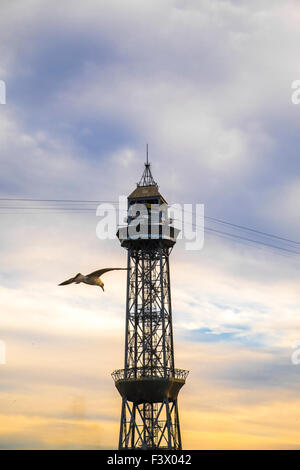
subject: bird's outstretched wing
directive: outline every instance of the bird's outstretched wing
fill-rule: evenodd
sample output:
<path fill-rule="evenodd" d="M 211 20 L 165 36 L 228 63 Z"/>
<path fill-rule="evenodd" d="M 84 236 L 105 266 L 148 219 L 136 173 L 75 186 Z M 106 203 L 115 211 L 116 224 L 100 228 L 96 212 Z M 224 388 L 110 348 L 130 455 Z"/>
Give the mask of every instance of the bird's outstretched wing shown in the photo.
<path fill-rule="evenodd" d="M 66 285 L 70 284 L 76 281 L 77 276 L 78 278 L 78 273 L 77 275 L 57 285 L 60 285 L 58 286 Z"/>
<path fill-rule="evenodd" d="M 87 275 L 89 277 L 99 277 L 105 273 L 109 271 L 116 270 L 127 270 L 127 268 L 106 268 L 98 270 L 97 270 Z"/>

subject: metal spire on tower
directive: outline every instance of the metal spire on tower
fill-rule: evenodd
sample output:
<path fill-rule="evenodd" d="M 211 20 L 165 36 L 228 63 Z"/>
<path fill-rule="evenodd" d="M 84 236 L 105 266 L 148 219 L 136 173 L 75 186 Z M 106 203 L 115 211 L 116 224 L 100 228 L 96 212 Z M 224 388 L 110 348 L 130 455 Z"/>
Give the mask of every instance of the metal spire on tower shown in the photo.
<path fill-rule="evenodd" d="M 146 144 L 146 159 L 145 168 L 143 174 L 139 183 L 138 182 L 138 186 L 157 186 L 157 184 L 154 180 L 151 172 L 150 165 L 148 158 L 148 144 Z"/>

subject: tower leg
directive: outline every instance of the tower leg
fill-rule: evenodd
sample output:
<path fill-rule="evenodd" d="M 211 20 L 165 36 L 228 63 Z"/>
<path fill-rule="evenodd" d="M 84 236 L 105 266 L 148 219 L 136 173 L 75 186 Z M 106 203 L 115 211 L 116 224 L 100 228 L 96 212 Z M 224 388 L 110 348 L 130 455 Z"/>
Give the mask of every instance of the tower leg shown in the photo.
<path fill-rule="evenodd" d="M 126 423 L 126 417 L 125 406 L 126 408 L 125 400 L 127 399 L 123 398 L 122 400 L 121 417 L 120 429 L 119 442 L 119 447 L 117 448 L 121 449 L 123 448 L 124 440 L 123 436 L 124 432 L 124 428 L 123 423 Z"/>

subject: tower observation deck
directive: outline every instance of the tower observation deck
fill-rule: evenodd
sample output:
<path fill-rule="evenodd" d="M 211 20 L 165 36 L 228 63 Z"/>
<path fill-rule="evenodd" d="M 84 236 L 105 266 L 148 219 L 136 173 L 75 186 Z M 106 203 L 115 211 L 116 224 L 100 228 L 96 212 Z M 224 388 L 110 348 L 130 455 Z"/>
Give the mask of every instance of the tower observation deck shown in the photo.
<path fill-rule="evenodd" d="M 158 185 L 153 179 L 147 154 L 147 159 L 142 177 L 136 188 L 128 197 L 128 211 L 127 224 L 119 228 L 117 234 L 121 244 L 128 252 L 126 312 L 125 360 L 124 369 L 114 371 L 112 375 L 117 389 L 122 397 L 119 449 L 182 449 L 178 410 L 178 394 L 189 372 L 175 368 L 174 355 L 169 260 L 169 256 L 179 232 L 168 217 L 167 204 L 159 191 Z"/>

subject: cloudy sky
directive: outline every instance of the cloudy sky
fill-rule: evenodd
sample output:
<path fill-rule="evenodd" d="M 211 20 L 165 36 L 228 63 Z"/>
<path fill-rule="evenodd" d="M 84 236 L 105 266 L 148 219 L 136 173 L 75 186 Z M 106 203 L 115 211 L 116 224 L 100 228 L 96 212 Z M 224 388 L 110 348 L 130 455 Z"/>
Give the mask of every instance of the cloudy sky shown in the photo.
<path fill-rule="evenodd" d="M 117 447 L 121 401 L 109 374 L 124 363 L 125 273 L 108 273 L 105 279 L 105 294 L 86 285 L 58 288 L 57 283 L 80 271 L 86 273 L 103 266 L 126 264 L 126 254 L 116 239 L 101 241 L 96 236 L 96 211 L 61 211 L 62 203 L 10 201 L 4 199 L 57 199 L 116 201 L 133 190 L 142 173 L 147 141 L 153 173 L 165 198 L 170 203 L 205 204 L 205 215 L 299 242 L 300 178 L 300 105 L 292 104 L 292 81 L 299 79 L 300 6 L 298 1 L 282 0 L 109 0 L 62 1 L 28 0 L 2 0 L 0 7 L 0 79 L 5 81 L 7 90 L 6 105 L 0 105 L 0 257 L 0 339 L 6 343 L 6 364 L 0 365 L 0 448 L 62 448 L 66 449 L 113 448 Z M 207 219 L 208 228 L 262 241 L 265 245 L 206 231 L 204 249 L 190 252 L 180 240 L 171 255 L 172 294 L 177 367 L 191 370 L 179 400 L 183 445 L 187 449 L 247 449 L 300 448 L 300 365 L 292 365 L 291 356 L 300 337 L 300 262 L 296 244 L 237 229 Z M 272 244 L 289 251 L 265 246 Z"/>

